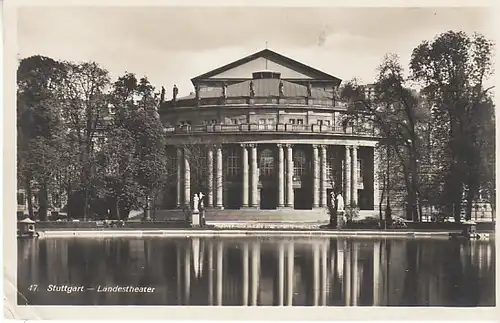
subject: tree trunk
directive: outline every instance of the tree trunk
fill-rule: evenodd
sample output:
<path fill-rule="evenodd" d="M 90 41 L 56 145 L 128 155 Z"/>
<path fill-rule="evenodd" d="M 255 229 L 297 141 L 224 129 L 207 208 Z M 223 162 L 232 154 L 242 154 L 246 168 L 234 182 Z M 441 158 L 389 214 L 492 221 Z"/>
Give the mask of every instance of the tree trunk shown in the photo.
<path fill-rule="evenodd" d="M 41 185 L 39 193 L 39 212 L 38 216 L 40 221 L 47 221 L 48 202 L 48 198 L 47 183 L 45 182 Z"/>
<path fill-rule="evenodd" d="M 115 204 L 116 210 L 116 218 L 117 220 L 121 220 L 121 214 L 120 209 L 119 198 L 116 198 Z"/>
<path fill-rule="evenodd" d="M 381 196 L 379 200 L 379 213 L 380 223 L 382 226 L 383 220 L 383 213 L 382 209 L 383 201 L 385 197 L 386 189 L 386 176 L 384 176 L 383 181 L 383 190 L 382 188 Z"/>
<path fill-rule="evenodd" d="M 33 220 L 34 218 L 33 206 L 32 195 L 31 182 L 29 178 L 28 178 L 25 183 L 26 189 L 26 195 L 28 207 L 28 212 L 29 218 Z"/>
<path fill-rule="evenodd" d="M 466 200 L 465 220 L 471 220 L 472 213 L 473 203 L 475 199 L 475 188 L 470 185 L 467 191 Z"/>

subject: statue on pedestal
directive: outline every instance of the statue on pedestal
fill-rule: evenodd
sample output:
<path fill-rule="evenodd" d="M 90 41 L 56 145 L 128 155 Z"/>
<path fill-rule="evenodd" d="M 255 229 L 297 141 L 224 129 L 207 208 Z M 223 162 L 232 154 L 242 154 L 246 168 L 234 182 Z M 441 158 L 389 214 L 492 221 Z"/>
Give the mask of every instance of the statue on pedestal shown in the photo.
<path fill-rule="evenodd" d="M 193 199 L 193 213 L 198 213 L 199 211 L 198 206 L 199 208 L 199 198 L 197 194 L 194 194 Z"/>
<path fill-rule="evenodd" d="M 254 88 L 254 84 L 253 81 L 250 81 L 249 85 L 250 87 L 250 95 L 252 98 L 255 94 Z"/>
<path fill-rule="evenodd" d="M 279 85 L 279 94 L 280 96 L 284 96 L 284 88 L 283 90 L 284 86 L 283 81 L 280 80 Z"/>
<path fill-rule="evenodd" d="M 174 85 L 173 90 L 173 101 L 176 101 L 178 93 L 178 89 L 176 85 Z"/>

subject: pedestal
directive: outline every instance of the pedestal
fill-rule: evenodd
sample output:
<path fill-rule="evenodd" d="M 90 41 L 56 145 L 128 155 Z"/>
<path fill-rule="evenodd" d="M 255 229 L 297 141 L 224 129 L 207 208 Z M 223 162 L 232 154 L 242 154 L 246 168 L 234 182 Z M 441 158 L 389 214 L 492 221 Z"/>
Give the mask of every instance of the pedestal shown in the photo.
<path fill-rule="evenodd" d="M 191 217 L 191 226 L 194 227 L 199 227 L 201 226 L 200 213 L 199 211 L 193 211 Z"/>

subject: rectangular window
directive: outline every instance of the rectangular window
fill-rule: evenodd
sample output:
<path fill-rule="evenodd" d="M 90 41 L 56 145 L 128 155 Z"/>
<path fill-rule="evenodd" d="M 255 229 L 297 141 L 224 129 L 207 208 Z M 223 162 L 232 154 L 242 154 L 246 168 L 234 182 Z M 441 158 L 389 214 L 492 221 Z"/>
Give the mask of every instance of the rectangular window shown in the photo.
<path fill-rule="evenodd" d="M 274 124 L 274 119 L 270 118 L 268 120 L 267 118 L 267 123 L 270 124 Z"/>
<path fill-rule="evenodd" d="M 330 126 L 330 120 L 324 120 L 324 125 L 326 126 Z"/>
<path fill-rule="evenodd" d="M 238 120 L 236 119 L 232 119 L 231 122 L 233 124 L 238 124 Z"/>
<path fill-rule="evenodd" d="M 217 124 L 217 120 L 216 119 L 212 119 L 212 124 Z"/>
<path fill-rule="evenodd" d="M 259 119 L 259 124 L 265 124 L 266 120 L 267 119 Z"/>
<path fill-rule="evenodd" d="M 289 119 L 289 123 L 291 124 L 295 124 L 295 119 Z"/>
<path fill-rule="evenodd" d="M 323 126 L 323 120 L 317 120 L 317 124 L 321 126 L 322 124 Z"/>
<path fill-rule="evenodd" d="M 18 193 L 17 196 L 17 204 L 19 205 L 23 205 L 25 204 L 25 200 L 24 193 Z"/>
<path fill-rule="evenodd" d="M 357 162 L 357 173 L 358 183 L 362 183 L 363 178 L 362 176 L 363 172 L 363 168 L 364 164 L 362 159 L 358 159 Z"/>
<path fill-rule="evenodd" d="M 299 125 L 303 125 L 303 119 L 297 119 L 297 124 Z"/>

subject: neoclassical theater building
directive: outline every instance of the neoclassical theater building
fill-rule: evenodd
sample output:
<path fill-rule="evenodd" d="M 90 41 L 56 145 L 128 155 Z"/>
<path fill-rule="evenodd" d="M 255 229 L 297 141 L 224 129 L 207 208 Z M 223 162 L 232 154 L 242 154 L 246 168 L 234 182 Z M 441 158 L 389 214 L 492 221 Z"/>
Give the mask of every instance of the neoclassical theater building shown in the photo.
<path fill-rule="evenodd" d="M 330 202 L 330 193 L 334 190 L 341 191 L 347 205 L 355 205 L 362 211 L 374 212 L 378 204 L 378 192 L 375 151 L 378 140 L 373 128 L 362 120 L 346 120 L 347 105 L 337 100 L 337 92 L 342 80 L 270 50 L 266 49 L 191 79 L 195 89 L 189 96 L 178 97 L 178 89 L 174 86 L 172 98 L 163 102 L 159 111 L 168 139 L 169 168 L 177 176 L 170 181 L 161 202 L 163 207 L 169 209 L 181 208 L 189 204 L 194 194 L 200 191 L 204 194 L 203 200 L 206 207 L 218 209 L 293 210 L 323 210 Z"/>

